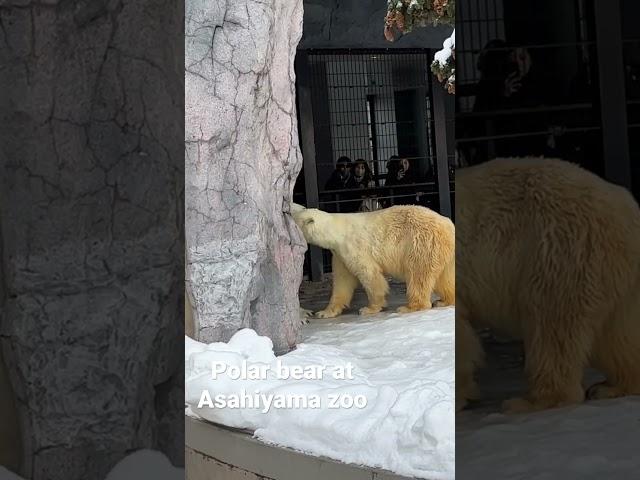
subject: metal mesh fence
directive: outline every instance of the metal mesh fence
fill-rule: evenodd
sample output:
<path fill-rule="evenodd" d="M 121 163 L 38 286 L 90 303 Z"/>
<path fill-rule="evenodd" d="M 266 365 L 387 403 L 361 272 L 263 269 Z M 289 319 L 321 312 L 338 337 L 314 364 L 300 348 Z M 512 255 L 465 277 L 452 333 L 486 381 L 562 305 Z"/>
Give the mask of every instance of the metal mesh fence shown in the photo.
<path fill-rule="evenodd" d="M 440 211 L 435 132 L 436 128 L 448 129 L 453 145 L 453 104 L 448 120 L 435 123 L 430 70 L 431 52 L 425 49 L 363 50 L 305 50 L 313 116 L 314 149 L 319 209 L 331 212 L 345 212 L 364 211 L 402 204 L 418 204 Z M 305 203 L 304 181 L 299 180 L 294 196 L 297 202 Z M 324 270 L 330 271 L 330 255 L 325 251 Z"/>
<path fill-rule="evenodd" d="M 460 51 L 455 52 L 462 60 L 459 79 L 461 85 L 457 92 L 456 136 L 458 153 L 462 166 L 476 164 L 498 156 L 542 155 L 561 158 L 578 163 L 598 173 L 603 174 L 600 96 L 592 0 L 579 0 L 564 2 L 507 2 L 487 0 L 465 3 L 466 7 L 459 10 L 459 22 L 470 32 L 459 37 Z"/>
<path fill-rule="evenodd" d="M 320 207 L 328 211 L 345 212 L 357 210 L 362 207 L 361 197 L 372 198 L 382 206 L 404 203 L 420 203 L 437 208 L 437 187 L 435 181 L 435 154 L 432 130 L 433 119 L 428 80 L 429 55 L 427 51 L 394 52 L 370 50 L 359 51 L 314 51 L 309 56 L 316 150 L 316 162 Z M 344 157 L 350 159 L 344 169 L 336 169 L 337 161 Z M 362 179 L 359 174 L 364 171 L 366 176 Z"/>

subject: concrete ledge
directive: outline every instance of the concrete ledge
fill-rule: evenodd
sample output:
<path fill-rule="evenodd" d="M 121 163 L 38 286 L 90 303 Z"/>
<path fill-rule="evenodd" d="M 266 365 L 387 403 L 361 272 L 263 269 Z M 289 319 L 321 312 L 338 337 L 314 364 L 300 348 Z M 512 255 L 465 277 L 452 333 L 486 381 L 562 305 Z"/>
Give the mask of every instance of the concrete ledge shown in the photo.
<path fill-rule="evenodd" d="M 328 458 L 311 456 L 286 448 L 268 445 L 253 438 L 245 432 L 220 426 L 185 416 L 186 454 L 186 476 L 187 480 L 316 480 L 338 479 L 343 480 L 407 480 L 411 477 L 404 477 L 383 470 L 366 468 L 344 464 Z"/>

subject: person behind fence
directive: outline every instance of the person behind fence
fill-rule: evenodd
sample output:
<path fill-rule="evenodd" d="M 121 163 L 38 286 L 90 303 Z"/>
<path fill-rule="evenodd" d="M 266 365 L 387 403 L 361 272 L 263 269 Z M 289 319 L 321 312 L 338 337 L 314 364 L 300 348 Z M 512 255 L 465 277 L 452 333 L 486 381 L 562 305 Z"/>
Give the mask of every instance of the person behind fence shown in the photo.
<path fill-rule="evenodd" d="M 337 160 L 335 169 L 328 180 L 325 185 L 325 190 L 341 190 L 351 188 L 353 184 L 353 178 L 351 170 L 351 159 L 346 156 L 342 156 Z"/>
<path fill-rule="evenodd" d="M 370 168 L 367 162 L 363 159 L 359 159 L 354 163 L 353 170 L 353 179 L 356 188 L 370 188 L 375 186 Z"/>
<path fill-rule="evenodd" d="M 511 45 L 499 38 L 488 42 L 480 53 L 477 63 L 477 69 L 480 74 L 480 79 L 477 85 L 473 113 L 484 115 L 478 117 L 470 127 L 469 135 L 476 137 L 494 136 L 493 149 L 483 140 L 467 146 L 467 164 L 474 165 L 498 157 L 545 155 L 547 147 L 545 135 L 517 135 L 526 132 L 546 131 L 549 125 L 547 116 L 532 115 L 525 110 L 545 103 L 545 81 L 540 65 L 537 69 L 528 49 Z M 510 115 L 493 116 L 494 111 L 513 111 Z"/>
<path fill-rule="evenodd" d="M 359 159 L 354 163 L 353 172 L 354 188 L 361 189 L 371 188 L 375 187 L 375 184 L 371 170 L 367 162 L 363 159 Z M 360 195 L 361 201 L 357 203 L 357 211 L 371 211 L 380 209 L 381 206 L 374 196 L 376 195 Z"/>
<path fill-rule="evenodd" d="M 392 156 L 387 164 L 387 173 L 385 182 L 385 186 L 395 187 L 389 193 L 394 197 L 392 201 L 387 202 L 386 205 L 405 205 L 420 204 L 421 193 L 416 192 L 415 186 L 408 186 L 422 181 L 418 173 L 417 169 L 412 166 L 409 158 L 403 158 L 395 155 Z"/>
<path fill-rule="evenodd" d="M 386 167 L 387 172 L 385 178 L 385 185 L 391 185 L 397 182 L 397 177 L 400 166 L 400 157 L 396 155 L 392 155 L 387 162 Z"/>
<path fill-rule="evenodd" d="M 388 171 L 385 185 L 404 185 L 416 183 L 418 178 L 416 169 L 412 167 L 411 162 L 406 158 L 401 158 L 397 156 L 392 156 L 388 164 Z"/>
<path fill-rule="evenodd" d="M 387 172 L 384 178 L 384 187 L 391 186 L 397 184 L 397 179 L 400 166 L 400 157 L 396 155 L 392 155 L 389 159 L 386 164 L 386 168 Z M 382 200 L 384 207 L 389 207 L 395 203 L 391 198 L 387 198 Z M 393 192 L 391 191 L 387 191 L 386 194 L 392 196 Z"/>

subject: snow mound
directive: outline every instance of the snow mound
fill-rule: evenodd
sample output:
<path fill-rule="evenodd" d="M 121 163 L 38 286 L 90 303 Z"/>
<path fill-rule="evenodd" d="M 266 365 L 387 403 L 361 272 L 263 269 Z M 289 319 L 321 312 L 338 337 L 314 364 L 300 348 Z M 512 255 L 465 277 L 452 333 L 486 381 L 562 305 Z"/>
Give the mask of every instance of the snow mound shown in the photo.
<path fill-rule="evenodd" d="M 249 429 L 262 441 L 345 462 L 390 470 L 398 474 L 434 480 L 449 480 L 455 477 L 454 352 L 454 307 L 404 315 L 381 314 L 371 319 L 340 323 L 314 322 L 305 332 L 306 337 L 296 350 L 278 358 L 274 356 L 271 341 L 249 329 L 241 330 L 227 343 L 203 344 L 185 337 L 185 400 L 190 414 L 227 426 Z M 213 380 L 214 362 L 217 376 Z"/>

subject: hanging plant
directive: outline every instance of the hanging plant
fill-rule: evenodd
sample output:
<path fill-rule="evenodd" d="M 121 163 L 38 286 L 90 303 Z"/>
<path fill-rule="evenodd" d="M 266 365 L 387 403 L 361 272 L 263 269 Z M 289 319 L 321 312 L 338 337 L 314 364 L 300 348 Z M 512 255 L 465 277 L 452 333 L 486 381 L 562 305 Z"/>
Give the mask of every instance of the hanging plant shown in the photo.
<path fill-rule="evenodd" d="M 388 0 L 388 7 L 385 22 L 384 35 L 389 42 L 395 39 L 394 29 L 398 30 L 402 33 L 409 33 L 416 27 L 434 26 L 443 25 L 455 25 L 455 0 Z"/>
<path fill-rule="evenodd" d="M 388 9 L 385 19 L 384 36 L 389 41 L 395 41 L 395 29 L 404 34 L 410 32 L 413 28 L 418 27 L 445 25 L 455 26 L 455 0 L 388 0 Z M 436 53 L 430 69 L 436 77 L 445 87 L 450 94 L 455 94 L 455 29 L 453 34 L 444 41 L 443 49 Z"/>

